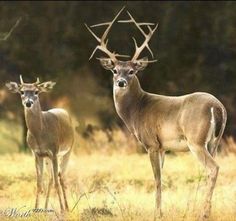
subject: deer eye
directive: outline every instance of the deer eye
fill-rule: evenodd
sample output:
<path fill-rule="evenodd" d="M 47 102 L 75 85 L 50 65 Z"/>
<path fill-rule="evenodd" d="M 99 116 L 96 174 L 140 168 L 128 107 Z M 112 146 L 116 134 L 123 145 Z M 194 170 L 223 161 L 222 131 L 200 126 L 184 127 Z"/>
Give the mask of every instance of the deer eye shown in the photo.
<path fill-rule="evenodd" d="M 133 75 L 134 74 L 134 70 L 130 70 L 128 73 L 129 75 Z"/>
<path fill-rule="evenodd" d="M 118 74 L 117 70 L 115 69 L 113 69 L 113 74 L 116 74 L 114 75 Z"/>
<path fill-rule="evenodd" d="M 21 95 L 24 95 L 24 91 L 20 91 Z"/>

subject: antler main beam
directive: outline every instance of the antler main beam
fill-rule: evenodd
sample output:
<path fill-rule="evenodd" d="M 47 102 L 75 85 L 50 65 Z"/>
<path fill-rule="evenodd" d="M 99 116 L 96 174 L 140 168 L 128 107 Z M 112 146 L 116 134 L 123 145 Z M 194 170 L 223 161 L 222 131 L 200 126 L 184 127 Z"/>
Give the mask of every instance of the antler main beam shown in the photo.
<path fill-rule="evenodd" d="M 118 59 L 115 57 L 131 57 L 127 55 L 121 55 L 114 52 L 112 52 L 107 49 L 108 39 L 106 39 L 109 32 L 111 28 L 114 23 L 125 7 L 123 7 L 118 13 L 115 17 L 111 22 L 107 22 L 94 25 L 93 25 L 89 27 L 86 23 L 85 25 L 86 27 L 89 31 L 95 38 L 100 44 L 101 45 L 96 46 L 96 47 L 92 53 L 89 59 L 91 59 L 97 50 L 99 50 L 103 52 L 109 56 L 113 61 L 116 61 Z M 94 27 L 99 27 L 97 26 L 108 26 L 100 39 L 98 36 L 90 29 Z"/>
<path fill-rule="evenodd" d="M 133 37 L 134 42 L 135 46 L 135 53 L 131 60 L 132 61 L 137 61 L 139 56 L 144 49 L 146 47 L 152 56 L 153 59 L 153 53 L 148 44 L 153 34 L 157 28 L 158 26 L 158 22 L 157 24 L 153 23 L 140 23 L 136 22 L 136 21 L 128 11 L 127 12 L 128 16 L 129 14 L 130 19 L 128 20 L 120 20 L 117 22 L 122 23 L 134 23 L 136 26 L 138 28 L 145 38 L 145 39 L 142 45 L 138 46 L 137 43 L 136 39 Z M 145 32 L 141 27 L 142 26 L 147 26 L 149 32 L 147 35 Z M 156 60 L 151 60 L 149 61 L 143 61 L 141 62 L 146 62 L 150 63 L 158 61 Z M 155 25 L 155 27 L 153 28 L 150 27 L 153 26 Z"/>

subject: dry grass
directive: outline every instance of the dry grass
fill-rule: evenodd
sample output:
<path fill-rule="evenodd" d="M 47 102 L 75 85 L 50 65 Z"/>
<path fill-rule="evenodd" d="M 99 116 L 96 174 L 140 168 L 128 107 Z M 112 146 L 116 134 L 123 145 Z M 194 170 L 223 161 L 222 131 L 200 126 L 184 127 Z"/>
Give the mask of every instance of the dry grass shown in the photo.
<path fill-rule="evenodd" d="M 153 220 L 154 204 L 154 188 L 153 177 L 149 160 L 147 155 L 133 154 L 121 154 L 117 152 L 110 154 L 106 154 L 97 152 L 93 154 L 87 154 L 73 155 L 69 164 L 68 177 L 68 195 L 70 208 L 75 207 L 73 211 L 62 216 L 59 212 L 59 207 L 55 193 L 53 195 L 50 202 L 50 207 L 55 209 L 56 213 L 40 214 L 35 214 L 27 218 L 17 218 L 21 220 L 56 220 L 64 218 L 66 220 L 134 220 L 136 221 Z M 164 216 L 162 220 L 172 220 L 176 221 L 193 220 L 198 220 L 201 208 L 202 196 L 204 192 L 204 174 L 201 167 L 191 154 L 178 154 L 178 156 L 168 155 L 166 159 L 163 175 L 163 206 Z M 34 207 L 34 196 L 36 184 L 35 179 L 34 161 L 33 156 L 21 154 L 0 155 L 0 209 L 26 207 L 21 209 L 21 212 Z M 213 198 L 212 213 L 210 220 L 219 221 L 227 221 L 236 220 L 236 157 L 232 155 L 225 157 L 218 157 L 217 161 L 221 167 L 216 187 Z M 1 220 L 12 220 L 13 218 L 1 217 Z"/>
<path fill-rule="evenodd" d="M 18 151 L 19 146 L 22 141 L 21 142 L 22 136 L 22 127 L 18 124 L 17 124 L 13 121 L 5 121 L 1 119 L 0 124 L 0 154 L 9 153 L 15 152 Z"/>
<path fill-rule="evenodd" d="M 0 220 L 65 220 L 120 221 L 148 221 L 153 219 L 155 205 L 154 200 L 154 186 L 153 175 L 147 154 L 138 154 L 141 149 L 134 139 L 126 136 L 121 131 L 116 129 L 112 132 L 99 130 L 93 131 L 92 136 L 85 138 L 82 132 L 78 133 L 75 153 L 71 158 L 68 169 L 68 198 L 71 212 L 60 215 L 57 197 L 54 191 L 50 201 L 50 208 L 56 212 L 32 213 L 31 217 L 23 218 L 4 217 L 3 212 L 10 208 L 16 208 L 22 213 L 34 207 L 36 185 L 34 159 L 33 155 L 16 153 L 21 133 L 20 126 L 13 123 L 1 121 L 0 126 L 0 153 L 6 153 L 0 156 Z M 193 156 L 189 153 L 175 155 L 167 154 L 163 172 L 163 210 L 164 214 L 163 221 L 188 221 L 197 220 L 200 213 L 204 191 L 205 177 L 204 170 Z M 236 144 L 232 138 L 227 138 L 223 144 L 222 151 L 216 160 L 220 166 L 220 171 L 212 202 L 212 214 L 209 220 L 216 221 L 231 221 L 236 220 L 236 154 Z M 47 182 L 45 178 L 45 191 Z M 41 205 L 43 209 L 43 198 Z"/>

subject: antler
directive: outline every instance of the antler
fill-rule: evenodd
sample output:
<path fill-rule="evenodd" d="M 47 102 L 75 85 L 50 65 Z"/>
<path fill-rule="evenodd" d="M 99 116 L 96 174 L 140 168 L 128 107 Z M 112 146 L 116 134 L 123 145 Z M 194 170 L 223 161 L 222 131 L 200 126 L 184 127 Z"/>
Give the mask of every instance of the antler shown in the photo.
<path fill-rule="evenodd" d="M 24 84 L 24 82 L 21 74 L 20 77 L 20 83 L 23 84 Z"/>
<path fill-rule="evenodd" d="M 20 83 L 23 84 L 24 84 L 23 78 L 21 74 L 20 76 Z M 33 84 L 39 84 L 40 82 L 39 77 L 37 77 L 37 79 L 35 83 Z"/>
<path fill-rule="evenodd" d="M 112 52 L 107 49 L 108 39 L 106 41 L 106 38 L 113 24 L 121 13 L 125 7 L 123 7 L 118 13 L 115 17 L 111 22 L 102 23 L 90 26 L 90 28 L 86 23 L 85 25 L 89 31 L 95 38 L 100 44 L 95 48 L 90 57 L 89 60 L 93 57 L 94 53 L 99 49 L 101 51 L 105 53 L 111 58 L 113 62 L 118 60 L 117 59 L 116 57 L 131 57 L 127 55 L 121 55 L 114 52 Z M 106 26 L 104 25 L 108 26 L 100 39 L 98 36 L 91 30 L 91 28 L 101 26 Z M 98 59 L 100 59 L 99 57 Z"/>
<path fill-rule="evenodd" d="M 155 23 L 139 23 L 135 21 L 135 20 L 129 12 L 127 11 L 128 16 L 129 14 L 130 20 L 120 20 L 117 22 L 124 23 L 134 23 L 136 26 L 138 28 L 145 38 L 145 39 L 142 45 L 138 46 L 137 43 L 136 39 L 133 37 L 134 42 L 135 46 L 135 53 L 131 60 L 132 62 L 137 61 L 138 58 L 141 53 L 145 47 L 147 48 L 152 56 L 153 59 L 153 53 L 148 44 L 153 34 L 157 28 L 158 27 L 158 23 L 155 25 Z M 143 26 L 146 25 L 149 31 L 149 32 L 147 35 L 141 27 L 142 26 Z M 150 63 L 158 61 L 156 60 L 152 60 L 146 61 L 142 60 L 142 62 L 146 62 Z M 156 26 L 153 29 L 149 26 L 152 26 L 154 25 Z"/>
<path fill-rule="evenodd" d="M 39 77 L 37 77 L 37 79 L 35 83 L 33 84 L 39 84 L 40 82 Z"/>

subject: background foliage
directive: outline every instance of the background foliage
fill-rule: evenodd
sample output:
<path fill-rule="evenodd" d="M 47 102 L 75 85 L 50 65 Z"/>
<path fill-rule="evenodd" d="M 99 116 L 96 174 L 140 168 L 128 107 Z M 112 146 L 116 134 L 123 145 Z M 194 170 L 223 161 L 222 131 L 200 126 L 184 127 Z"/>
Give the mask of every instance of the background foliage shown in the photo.
<path fill-rule="evenodd" d="M 96 59 L 88 61 L 90 54 L 96 45 L 96 41 L 86 29 L 84 23 L 90 25 L 111 20 L 114 16 L 124 5 L 138 21 L 158 22 L 159 26 L 151 41 L 151 47 L 158 62 L 150 65 L 144 72 L 138 75 L 142 86 L 146 91 L 167 95 L 180 95 L 197 91 L 203 91 L 211 93 L 221 100 L 228 110 L 228 120 L 225 134 L 236 136 L 236 113 L 234 109 L 236 101 L 235 93 L 236 89 L 236 3 L 232 2 L 151 2 L 147 1 L 141 2 L 122 1 L 110 2 L 101 1 L 71 2 L 0 2 L 0 32 L 7 32 L 14 24 L 18 18 L 22 17 L 21 22 L 7 41 L 0 43 L 0 119 L 8 119 L 23 125 L 23 110 L 18 96 L 8 94 L 3 87 L 7 80 L 19 81 L 19 74 L 23 75 L 25 81 L 35 81 L 37 76 L 43 81 L 54 80 L 58 83 L 51 95 L 42 95 L 42 102 L 43 110 L 53 106 L 63 106 L 70 110 L 80 123 L 80 130 L 83 131 L 87 124 L 96 124 L 103 128 L 111 128 L 117 125 L 123 125 L 115 112 L 112 97 L 112 77 L 110 73 L 102 69 Z M 140 43 L 143 37 L 132 25 L 115 24 L 110 34 L 110 43 L 109 47 L 121 53 L 133 54 L 134 47 L 131 37 L 135 35 Z M 103 28 L 97 28 L 95 33 L 102 33 Z M 120 17 L 127 18 L 127 13 L 123 12 Z M 148 55 L 146 50 L 143 55 Z"/>

